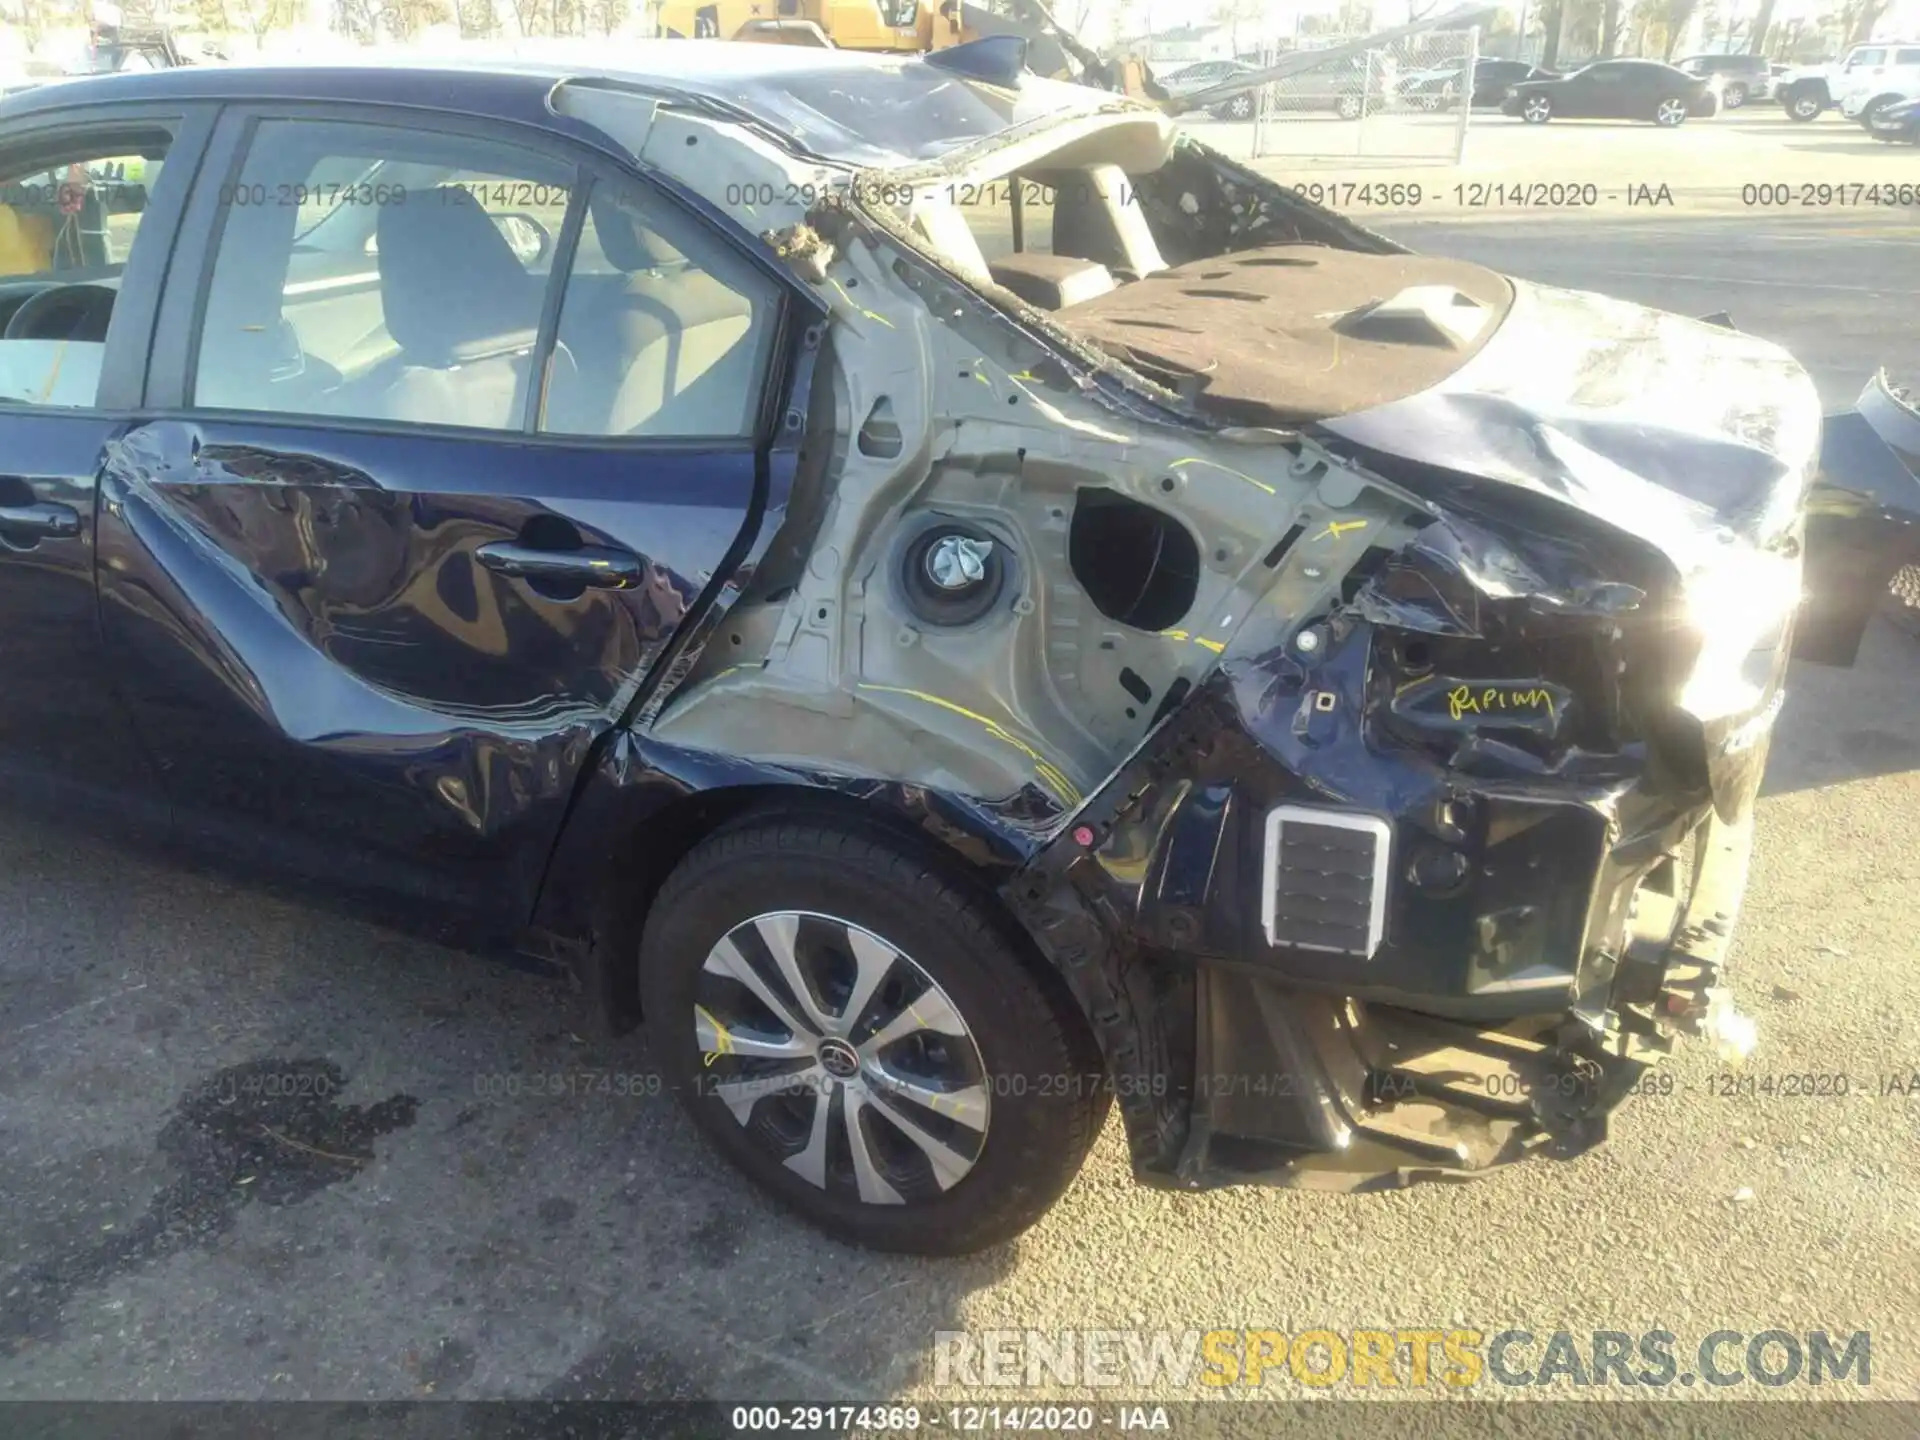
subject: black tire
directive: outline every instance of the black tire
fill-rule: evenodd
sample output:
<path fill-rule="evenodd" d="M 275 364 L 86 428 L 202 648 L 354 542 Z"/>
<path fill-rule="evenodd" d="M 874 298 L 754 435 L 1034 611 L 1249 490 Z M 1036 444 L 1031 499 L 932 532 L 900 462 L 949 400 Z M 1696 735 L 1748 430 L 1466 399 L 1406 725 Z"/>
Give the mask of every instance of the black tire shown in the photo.
<path fill-rule="evenodd" d="M 1889 95 L 1875 98 L 1864 107 L 1857 118 L 1862 128 L 1870 131 L 1874 120 L 1885 111 L 1903 102 L 1901 97 Z"/>
<path fill-rule="evenodd" d="M 1821 95 L 1811 89 L 1800 88 L 1789 91 L 1783 102 L 1789 118 L 1797 123 L 1808 123 L 1818 118 L 1827 109 L 1827 103 Z"/>
<path fill-rule="evenodd" d="M 1662 100 L 1656 107 L 1651 117 L 1653 123 L 1660 128 L 1676 128 L 1685 122 L 1688 117 L 1688 105 L 1683 97 L 1670 96 Z"/>
<path fill-rule="evenodd" d="M 1553 104 L 1550 97 L 1543 95 L 1527 95 L 1521 100 L 1519 109 L 1522 120 L 1530 124 L 1545 124 L 1552 118 Z"/>
<path fill-rule="evenodd" d="M 1240 94 L 1232 97 L 1226 102 L 1224 107 L 1226 119 L 1243 122 L 1252 118 L 1255 111 L 1255 100 L 1251 94 Z"/>
<path fill-rule="evenodd" d="M 1728 109 L 1734 109 L 1742 107 L 1748 99 L 1748 86 L 1742 82 L 1733 82 L 1726 87 L 1722 96 L 1724 106 Z"/>
<path fill-rule="evenodd" d="M 1037 1221 L 1071 1184 L 1104 1122 L 1110 1099 L 1090 1028 L 1063 988 L 1023 954 L 1020 940 L 981 895 L 877 829 L 799 817 L 761 819 L 717 834 L 696 847 L 670 875 L 648 914 L 640 953 L 640 987 L 654 1061 L 707 1138 L 755 1183 L 842 1241 L 888 1251 L 962 1255 L 1007 1242 Z M 715 1091 L 729 1076 L 753 1075 L 743 1057 L 726 1054 L 737 1041 L 704 1050 L 696 1033 L 695 987 L 738 983 L 709 973 L 702 978 L 715 945 L 757 917 L 782 912 L 831 917 L 879 939 L 910 963 L 904 994 L 930 979 L 934 989 L 902 1002 L 888 988 L 872 992 L 863 1009 L 869 1016 L 890 1003 L 918 1017 L 930 993 L 958 1013 L 987 1093 L 983 1135 L 968 1133 L 955 1142 L 978 1145 L 970 1167 L 956 1181 L 908 1173 L 932 1152 L 914 1150 L 901 1129 L 859 1117 L 876 1112 L 892 1120 L 894 1112 L 874 1099 L 864 1067 L 847 1080 L 826 1078 L 824 1048 L 814 1057 L 821 1080 L 794 1094 L 754 1097 L 743 1119 Z M 851 1137 L 888 1142 L 907 1170 L 884 1172 L 906 1203 L 863 1200 Z M 787 1167 L 807 1147 L 781 1107 L 797 1107 L 825 1135 L 818 1183 Z M 774 990 L 796 1016 L 794 990 L 784 982 Z M 890 1102 L 923 1123 L 930 1112 L 899 1100 Z M 886 1143 L 862 1146 L 869 1167 Z"/>
<path fill-rule="evenodd" d="M 1337 97 L 1335 103 L 1335 114 L 1342 120 L 1359 120 L 1365 109 L 1364 99 L 1358 94 L 1348 93 Z"/>

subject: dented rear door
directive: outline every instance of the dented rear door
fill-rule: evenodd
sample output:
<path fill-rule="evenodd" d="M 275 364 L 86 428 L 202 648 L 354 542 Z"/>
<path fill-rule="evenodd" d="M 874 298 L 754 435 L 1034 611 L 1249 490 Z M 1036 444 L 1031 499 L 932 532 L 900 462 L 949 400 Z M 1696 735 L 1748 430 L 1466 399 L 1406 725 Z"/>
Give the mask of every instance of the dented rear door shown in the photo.
<path fill-rule="evenodd" d="M 757 522 L 758 445 L 784 303 L 780 287 L 724 235 L 658 191 L 527 132 L 358 109 L 225 116 L 167 286 L 146 417 L 109 454 L 100 540 L 104 638 L 135 715 L 192 835 L 325 880 L 356 882 L 515 923 L 525 917 L 584 759 L 640 695 L 654 662 Z M 698 352 L 708 370 L 690 379 L 685 354 Z M 358 186 L 347 201 L 319 184 Z"/>

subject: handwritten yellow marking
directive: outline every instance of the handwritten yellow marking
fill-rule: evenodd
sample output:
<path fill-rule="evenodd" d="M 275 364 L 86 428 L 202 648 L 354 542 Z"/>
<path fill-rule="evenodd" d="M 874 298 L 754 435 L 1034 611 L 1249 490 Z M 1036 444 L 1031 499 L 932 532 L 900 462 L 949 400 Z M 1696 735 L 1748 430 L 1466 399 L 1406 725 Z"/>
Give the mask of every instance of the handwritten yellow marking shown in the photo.
<path fill-rule="evenodd" d="M 1158 632 L 1166 638 L 1182 641 L 1190 641 L 1217 654 L 1224 652 L 1225 643 L 1204 637 L 1194 635 L 1184 630 L 1174 629 Z"/>
<path fill-rule="evenodd" d="M 1554 703 L 1550 691 L 1537 687 L 1521 690 L 1487 686 L 1476 696 L 1471 686 L 1459 684 L 1447 693 L 1452 720 L 1459 721 L 1469 714 L 1482 714 L 1500 710 L 1536 711 L 1544 709 L 1549 719 L 1556 719 Z"/>
<path fill-rule="evenodd" d="M 929 703 L 979 723 L 994 737 L 1016 748 L 1033 761 L 1036 776 L 1070 803 L 1078 804 L 1083 797 L 1065 775 L 1037 751 L 992 719 L 938 696 L 903 687 L 870 684 L 862 682 L 857 688 L 864 691 L 902 695 Z"/>
<path fill-rule="evenodd" d="M 1177 470 L 1188 465 L 1206 465 L 1234 476 L 1260 489 L 1270 495 L 1278 494 L 1275 488 L 1251 476 L 1220 463 L 1203 457 L 1189 457 L 1171 462 L 1168 468 Z"/>
<path fill-rule="evenodd" d="M 735 1053 L 729 1030 L 703 1007 L 696 1005 L 696 1016 L 704 1020 L 714 1031 L 716 1038 L 716 1049 L 703 1055 L 703 1067 L 709 1067 L 722 1055 Z"/>
<path fill-rule="evenodd" d="M 1330 521 L 1326 530 L 1314 537 L 1315 541 L 1330 538 L 1337 539 L 1349 532 L 1365 529 L 1369 522 L 1364 519 L 1345 522 Z"/>
<path fill-rule="evenodd" d="M 880 315 L 859 305 L 838 280 L 831 280 L 830 284 L 853 309 L 864 317 L 875 321 L 890 329 L 896 328 L 891 321 Z"/>

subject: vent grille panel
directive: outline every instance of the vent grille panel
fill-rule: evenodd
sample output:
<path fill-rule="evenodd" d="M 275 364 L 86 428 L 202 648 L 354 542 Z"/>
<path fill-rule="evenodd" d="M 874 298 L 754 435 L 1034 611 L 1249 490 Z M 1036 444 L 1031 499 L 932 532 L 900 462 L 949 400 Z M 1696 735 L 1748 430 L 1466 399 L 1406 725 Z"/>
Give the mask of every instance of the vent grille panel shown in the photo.
<path fill-rule="evenodd" d="M 1289 805 L 1271 812 L 1266 826 L 1264 918 L 1270 944 L 1369 956 L 1378 948 L 1383 926 L 1391 831 L 1378 817 Z"/>

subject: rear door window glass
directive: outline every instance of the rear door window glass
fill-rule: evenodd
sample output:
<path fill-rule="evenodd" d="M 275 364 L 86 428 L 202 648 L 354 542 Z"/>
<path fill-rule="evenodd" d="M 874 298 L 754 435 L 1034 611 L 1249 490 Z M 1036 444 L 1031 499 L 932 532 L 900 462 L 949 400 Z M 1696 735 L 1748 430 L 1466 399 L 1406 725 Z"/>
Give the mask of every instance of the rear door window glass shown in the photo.
<path fill-rule="evenodd" d="M 196 357 L 193 403 L 202 407 L 504 430 L 523 429 L 554 253 L 575 185 L 574 169 L 539 153 L 481 137 L 376 125 L 275 119 L 258 124 L 238 176 L 220 189 L 223 218 Z"/>
<path fill-rule="evenodd" d="M 780 299 L 779 287 L 698 218 L 687 215 L 637 183 L 611 178 L 594 184 L 566 289 L 547 378 L 540 428 L 547 433 L 584 436 L 739 439 L 752 436 L 767 372 Z"/>

